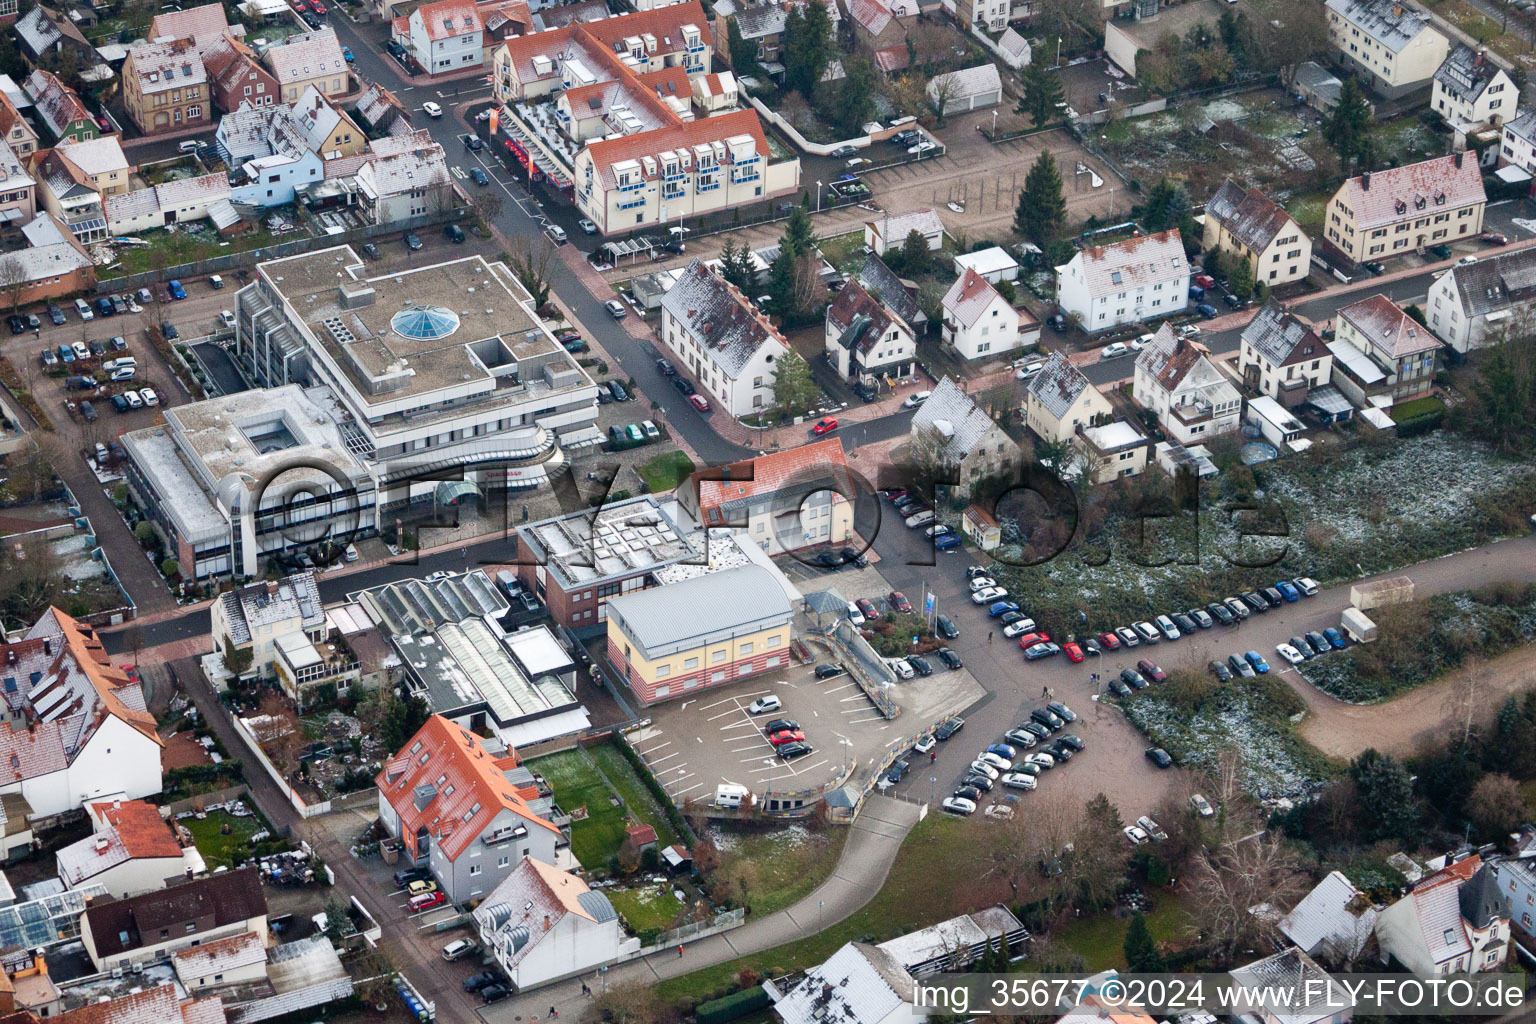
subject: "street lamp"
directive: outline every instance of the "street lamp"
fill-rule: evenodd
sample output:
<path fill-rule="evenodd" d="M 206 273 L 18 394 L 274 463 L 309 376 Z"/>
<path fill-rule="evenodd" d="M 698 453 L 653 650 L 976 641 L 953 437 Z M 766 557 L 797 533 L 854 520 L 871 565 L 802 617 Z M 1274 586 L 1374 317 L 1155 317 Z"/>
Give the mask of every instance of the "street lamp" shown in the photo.
<path fill-rule="evenodd" d="M 992 137 L 991 141 L 996 142 L 996 125 L 998 112 L 995 108 L 992 112 Z"/>
<path fill-rule="evenodd" d="M 819 213 L 821 206 L 821 191 L 824 183 L 818 180 L 817 185 L 818 190 L 816 208 Z"/>

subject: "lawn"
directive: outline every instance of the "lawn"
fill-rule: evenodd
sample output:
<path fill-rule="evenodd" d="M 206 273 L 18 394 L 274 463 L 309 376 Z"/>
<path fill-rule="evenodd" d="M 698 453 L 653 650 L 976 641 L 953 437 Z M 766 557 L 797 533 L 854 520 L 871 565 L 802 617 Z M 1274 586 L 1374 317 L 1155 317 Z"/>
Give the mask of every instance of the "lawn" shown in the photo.
<path fill-rule="evenodd" d="M 150 245 L 133 247 L 124 246 L 117 249 L 115 271 L 125 275 L 143 273 L 239 252 L 245 252 L 275 244 L 278 240 L 263 227 L 254 232 L 228 240 L 220 240 L 213 232 L 202 231 L 190 234 L 181 231 L 171 234 L 159 231 L 150 231 L 137 236 Z"/>
<path fill-rule="evenodd" d="M 246 817 L 236 817 L 222 810 L 210 813 L 204 818 L 186 818 L 178 821 L 192 833 L 195 845 L 210 871 L 220 866 L 231 867 L 236 865 L 235 855 L 239 854 L 242 862 L 249 853 L 249 837 L 270 827 L 267 822 L 258 812 Z M 227 825 L 231 831 L 225 835 L 222 830 Z"/>
<path fill-rule="evenodd" d="M 638 468 L 638 472 L 652 493 L 658 494 L 672 491 L 695 470 L 695 465 L 685 452 L 675 450 L 657 455 Z"/>
<path fill-rule="evenodd" d="M 1320 233 L 1325 220 L 1326 207 L 1332 196 L 1332 192 L 1294 194 L 1284 205 L 1288 213 L 1297 221 L 1300 226 L 1310 234 Z"/>
<path fill-rule="evenodd" d="M 842 851 L 848 830 L 839 827 L 817 833 L 798 825 L 765 832 L 740 833 L 718 828 L 710 831 L 710 837 L 721 851 L 721 871 L 729 874 L 741 872 L 750 878 L 747 897 L 754 917 L 763 917 L 793 904 L 811 892 L 833 872 Z"/>
<path fill-rule="evenodd" d="M 659 806 L 621 755 L 608 744 L 588 750 L 579 748 L 538 758 L 530 763 L 530 769 L 543 775 L 553 789 L 556 801 L 565 812 L 574 814 L 579 808 L 586 807 L 587 818 L 572 822 L 572 851 L 587 869 L 604 869 L 625 841 L 626 804 L 636 817 L 655 828 L 661 847 L 678 842 Z M 615 803 L 614 790 L 623 801 Z"/>
<path fill-rule="evenodd" d="M 1087 972 L 1096 972 L 1110 968 L 1125 970 L 1127 966 L 1123 950 L 1125 936 L 1132 918 L 1105 913 L 1077 920 L 1051 936 L 1083 956 Z M 1175 941 L 1183 937 L 1191 923 L 1178 895 L 1171 892 L 1152 895 L 1153 907 L 1145 916 L 1153 939 L 1159 942 Z"/>
<path fill-rule="evenodd" d="M 1444 413 L 1446 409 L 1445 401 L 1435 396 L 1427 396 L 1422 398 L 1396 404 L 1391 407 L 1390 414 L 1394 422 L 1402 423 L 1420 416 L 1436 413 Z"/>
<path fill-rule="evenodd" d="M 674 1002 L 686 996 L 698 997 L 723 990 L 740 970 L 748 966 L 764 975 L 804 968 L 823 961 L 846 942 L 856 940 L 879 942 L 977 908 L 1010 900 L 1008 886 L 988 870 L 986 845 L 977 843 L 979 822 L 961 820 L 942 814 L 932 814 L 917 825 L 900 850 L 884 885 L 865 907 L 839 923 L 817 924 L 817 933 L 801 940 L 661 982 L 656 991 L 665 1001 Z"/>
<path fill-rule="evenodd" d="M 604 893 L 630 928 L 637 933 L 649 930 L 666 930 L 672 927 L 684 908 L 669 885 L 661 884 L 639 888 L 619 890 L 607 889 Z"/>

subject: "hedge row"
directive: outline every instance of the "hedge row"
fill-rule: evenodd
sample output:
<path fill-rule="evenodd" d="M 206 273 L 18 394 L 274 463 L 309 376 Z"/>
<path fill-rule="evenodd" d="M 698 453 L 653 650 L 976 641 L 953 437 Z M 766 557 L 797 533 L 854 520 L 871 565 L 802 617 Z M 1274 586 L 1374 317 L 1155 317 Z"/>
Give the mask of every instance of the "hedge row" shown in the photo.
<path fill-rule="evenodd" d="M 723 997 L 700 1004 L 695 1013 L 697 1024 L 725 1024 L 767 1007 L 771 1002 L 770 996 L 763 986 L 758 985 Z"/>
<path fill-rule="evenodd" d="M 616 733 L 613 740 L 619 750 L 658 803 L 676 834 L 691 846 L 697 839 L 692 830 L 677 809 L 672 799 L 660 784 L 644 761 L 622 736 Z"/>

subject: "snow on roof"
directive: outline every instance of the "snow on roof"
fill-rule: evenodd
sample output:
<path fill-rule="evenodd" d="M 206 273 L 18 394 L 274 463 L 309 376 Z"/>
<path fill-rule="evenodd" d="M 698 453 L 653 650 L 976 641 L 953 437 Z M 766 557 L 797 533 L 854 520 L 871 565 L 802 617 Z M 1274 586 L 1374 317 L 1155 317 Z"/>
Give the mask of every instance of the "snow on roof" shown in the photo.
<path fill-rule="evenodd" d="M 1475 102 L 1484 92 L 1502 70 L 1499 66 L 1480 52 L 1463 43 L 1458 43 L 1437 70 L 1434 77 L 1443 90 L 1459 100 L 1468 103 Z"/>
<path fill-rule="evenodd" d="M 1457 153 L 1403 166 L 1364 174 L 1348 179 L 1334 196 L 1353 212 L 1356 230 L 1371 229 L 1405 219 L 1485 203 L 1486 197 L 1477 158 L 1465 159 L 1465 153 Z"/>
<path fill-rule="evenodd" d="M 1315 332 L 1271 297 L 1255 317 L 1242 331 L 1241 340 L 1247 343 L 1272 366 L 1281 367 L 1320 356 L 1322 344 Z"/>
<path fill-rule="evenodd" d="M 35 69 L 26 80 L 26 88 L 47 125 L 56 137 L 62 137 L 71 125 L 79 121 L 95 122 L 77 94 L 52 73 L 42 69 Z"/>
<path fill-rule="evenodd" d="M 1019 264 L 1001 246 L 993 246 L 981 250 L 956 256 L 954 261 L 957 267 L 962 269 L 971 268 L 983 275 L 999 273 L 1018 268 Z"/>
<path fill-rule="evenodd" d="M 1377 914 L 1369 899 L 1341 871 L 1333 870 L 1279 921 L 1279 930 L 1294 944 L 1308 954 L 1341 955 L 1348 959 L 1357 956 L 1373 932 Z"/>
<path fill-rule="evenodd" d="M 1435 31 L 1430 25 L 1430 19 L 1401 0 L 1327 0 L 1327 7 L 1367 36 L 1394 53 L 1401 51 L 1425 30 Z"/>
<path fill-rule="evenodd" d="M 996 65 L 990 62 L 969 68 L 956 70 L 934 77 L 928 84 L 929 96 L 935 95 L 940 83 L 946 83 L 950 86 L 949 103 L 954 104 L 990 94 L 1001 96 L 1002 85 L 1000 74 Z"/>
<path fill-rule="evenodd" d="M 412 24 L 420 22 L 428 38 L 435 41 L 453 38 L 464 35 L 482 32 L 483 26 L 479 13 L 474 3 L 463 0 L 439 0 L 439 2 L 423 5 L 410 14 Z"/>
<path fill-rule="evenodd" d="M 931 208 L 923 208 L 896 215 L 883 214 L 878 220 L 865 221 L 865 226 L 872 229 L 877 237 L 885 238 L 887 245 L 900 245 L 912 230 L 918 230 L 926 237 L 942 237 L 945 231 L 944 225 L 936 211 Z"/>
<path fill-rule="evenodd" d="M 1091 294 L 1099 296 L 1187 276 L 1189 272 L 1181 235 L 1177 228 L 1152 235 L 1143 235 L 1108 245 L 1086 248 L 1074 256 L 1072 263 L 1081 263 L 1084 277 Z"/>
<path fill-rule="evenodd" d="M 291 36 L 284 44 L 268 49 L 262 57 L 280 84 L 296 83 L 334 74 L 346 74 L 347 64 L 342 53 L 341 46 L 333 29 L 327 27 L 314 32 Z"/>
<path fill-rule="evenodd" d="M 912 432 L 936 427 L 944 434 L 940 423 L 948 423 L 947 440 L 942 447 L 945 460 L 960 462 L 997 426 L 952 379 L 946 376 L 936 385 L 927 401 L 922 404 L 912 421 Z"/>
<path fill-rule="evenodd" d="M 912 979 L 894 956 L 879 947 L 851 941 L 840 948 L 822 964 L 807 971 L 803 980 L 785 993 L 774 1009 L 785 1024 L 820 1024 L 835 1020 L 840 1024 L 877 1024 L 893 1017 L 905 1003 L 910 1003 L 913 991 Z"/>
<path fill-rule="evenodd" d="M 994 301 L 1002 299 L 1000 294 L 976 269 L 968 267 L 951 287 L 942 300 L 943 309 L 968 329 L 993 305 Z"/>
<path fill-rule="evenodd" d="M 1049 356 L 1042 370 L 1028 383 L 1028 393 L 1056 418 L 1063 416 L 1091 384 L 1087 377 L 1058 351 Z"/>
<path fill-rule="evenodd" d="M 678 281 L 662 298 L 662 309 L 671 316 L 727 378 L 733 379 L 748 365 L 764 345 L 784 346 L 785 342 L 777 330 L 757 308 L 696 257 Z"/>
<path fill-rule="evenodd" d="M 155 15 L 148 29 L 147 38 L 152 41 L 166 41 L 191 38 L 200 47 L 216 42 L 226 31 L 233 31 L 237 36 L 244 33 L 244 25 L 230 26 L 221 3 L 210 3 L 184 10 L 163 10 Z"/>
<path fill-rule="evenodd" d="M 1440 347 L 1440 343 L 1429 330 L 1410 317 L 1390 299 L 1379 293 L 1338 310 L 1339 317 L 1353 326 L 1370 344 L 1372 348 L 1390 358 L 1399 358 Z"/>
<path fill-rule="evenodd" d="M 1268 198 L 1258 188 L 1244 190 L 1229 178 L 1207 204 L 1206 213 L 1208 217 L 1213 217 L 1243 245 L 1256 254 L 1261 254 L 1280 233 L 1289 227 L 1296 226 L 1295 222 L 1278 204 Z"/>

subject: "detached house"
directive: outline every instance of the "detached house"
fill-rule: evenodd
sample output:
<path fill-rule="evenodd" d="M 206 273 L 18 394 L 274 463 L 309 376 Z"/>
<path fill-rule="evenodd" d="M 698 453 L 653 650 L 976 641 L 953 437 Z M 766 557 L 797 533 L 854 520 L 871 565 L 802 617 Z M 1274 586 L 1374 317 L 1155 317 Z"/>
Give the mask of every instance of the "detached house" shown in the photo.
<path fill-rule="evenodd" d="M 1021 333 L 1021 314 L 977 269 L 967 268 L 950 288 L 942 300 L 943 318 L 943 341 L 962 358 L 970 360 L 1003 356 L 1024 346 L 1027 335 Z M 1038 322 L 1027 313 L 1022 313 L 1034 327 L 1033 340 L 1038 341 Z"/>
<path fill-rule="evenodd" d="M 1532 315 L 1536 300 L 1536 250 L 1526 249 L 1482 259 L 1473 264 L 1453 267 L 1434 280 L 1429 287 L 1426 304 L 1427 319 L 1430 329 L 1451 348 L 1461 354 L 1510 337 L 1525 337 L 1532 333 Z"/>
<path fill-rule="evenodd" d="M 623 948 L 640 944 L 625 935 L 618 914 L 604 893 L 591 889 L 580 877 L 533 859 L 522 860 L 473 913 L 480 941 L 519 993 L 546 983 L 613 963 Z"/>
<path fill-rule="evenodd" d="M 387 762 L 377 778 L 379 817 L 389 835 L 401 843 L 404 864 L 429 868 L 452 903 L 484 899 L 522 861 L 531 857 L 554 866 L 558 848 L 568 845 L 561 831 L 529 804 L 540 799 L 536 788 L 515 786 L 506 776 L 521 765 L 515 751 L 494 757 L 474 734 L 438 715 L 433 715 L 400 751 Z"/>
<path fill-rule="evenodd" d="M 324 640 L 329 630 L 313 572 L 301 572 L 276 581 L 261 581 L 239 589 L 225 592 L 210 606 L 211 634 L 215 652 L 222 655 L 228 650 L 251 654 L 251 665 L 247 673 L 257 679 L 272 679 L 280 642 L 296 634 L 315 643 Z"/>
<path fill-rule="evenodd" d="M 457 206 L 457 200 L 442 146 L 433 141 L 425 128 L 411 134 L 375 140 L 370 147 L 368 157 L 356 174 L 361 209 L 370 222 L 381 225 Z"/>
<path fill-rule="evenodd" d="M 1242 1015 L 1263 1024 L 1350 1024 L 1355 1001 L 1349 992 L 1300 949 L 1292 947 L 1260 960 L 1235 968 L 1231 973 L 1233 983 L 1245 989 L 1251 1012 Z"/>
<path fill-rule="evenodd" d="M 817 545 L 840 545 L 848 542 L 854 530 L 854 496 L 842 443 L 839 439 L 829 438 L 725 466 L 696 472 L 675 492 L 679 503 L 696 522 L 708 528 L 731 527 L 745 532 L 745 538 L 771 554 Z"/>
<path fill-rule="evenodd" d="M 225 33 L 240 39 L 244 34 L 246 28 L 241 24 L 229 25 L 222 3 L 210 3 L 185 9 L 163 9 L 151 21 L 146 37 L 151 42 L 165 42 L 189 38 L 199 50 L 216 43 Z"/>
<path fill-rule="evenodd" d="M 1427 394 L 1431 387 L 1439 341 L 1383 294 L 1378 294 L 1338 310 L 1335 339 L 1326 345 L 1334 357 L 1332 380 L 1358 409 L 1369 403 L 1390 405 Z"/>
<path fill-rule="evenodd" d="M 1274 399 L 1288 410 L 1302 404 L 1312 390 L 1328 384 L 1332 376 L 1332 354 L 1313 330 L 1288 311 L 1272 297 L 1243 330 L 1240 339 L 1239 370 L 1246 385 Z"/>
<path fill-rule="evenodd" d="M 176 40 L 143 44 L 130 50 L 122 70 L 123 99 L 130 116 L 146 136 L 206 127 L 212 120 L 211 95 L 206 71 L 199 50 L 190 37 Z"/>
<path fill-rule="evenodd" d="M 956 474 L 952 493 L 957 497 L 968 497 L 972 486 L 984 479 L 1010 476 L 1018 471 L 1023 461 L 1019 445 L 948 376 L 936 385 L 927 401 L 920 406 L 911 423 L 909 434 L 915 458 L 933 462 Z"/>
<path fill-rule="evenodd" d="M 267 49 L 262 56 L 278 85 L 282 102 L 295 103 L 306 89 L 312 86 L 326 97 L 338 98 L 346 94 L 350 89 L 349 70 L 334 30 L 328 27 L 318 31 L 292 36 L 284 44 Z"/>
<path fill-rule="evenodd" d="M 1087 332 L 1094 333 L 1125 324 L 1172 315 L 1187 306 L 1190 272 L 1180 233 L 1176 229 L 1108 245 L 1086 248 L 1078 252 L 1069 263 L 1056 268 L 1059 310 L 1073 318 Z"/>
<path fill-rule="evenodd" d="M 1347 65 L 1358 70 L 1366 84 L 1384 98 L 1398 99 L 1427 85 L 1447 56 L 1449 41 L 1433 26 L 1429 17 L 1402 0 L 1327 0 L 1327 21 L 1329 42 Z"/>
<path fill-rule="evenodd" d="M 824 348 L 829 359 L 845 380 L 894 379 L 909 376 L 913 371 L 916 358 L 916 342 L 911 327 L 856 281 L 849 281 L 826 308 Z"/>
<path fill-rule="evenodd" d="M 1242 397 L 1238 390 L 1208 358 L 1208 349 L 1192 339 L 1177 335 L 1166 322 L 1137 358 L 1134 376 L 1136 401 L 1157 416 L 1158 422 L 1173 440 L 1187 447 L 1236 430 L 1241 425 Z"/>
<path fill-rule="evenodd" d="M 1363 953 L 1373 933 L 1378 914 L 1369 897 L 1355 886 L 1341 871 L 1331 872 L 1301 900 L 1278 924 L 1279 931 L 1302 952 L 1312 957 L 1349 962 Z"/>
<path fill-rule="evenodd" d="M 1505 123 L 1502 130 L 1499 162 L 1501 166 L 1512 164 L 1532 174 L 1536 174 L 1536 111 L 1531 111 L 1512 118 Z"/>
<path fill-rule="evenodd" d="M 1382 911 L 1377 919 L 1376 934 L 1383 959 L 1394 959 L 1410 973 L 1427 976 L 1501 970 L 1510 951 L 1510 905 L 1501 892 L 1493 868 L 1475 854 L 1453 862 L 1417 883 L 1412 891 Z"/>
<path fill-rule="evenodd" d="M 22 116 L 8 96 L 0 91 L 0 141 L 4 141 L 18 157 L 24 159 L 38 148 L 39 138 L 38 134 Z"/>
<path fill-rule="evenodd" d="M 1047 441 L 1062 443 L 1070 442 L 1079 427 L 1095 425 L 1113 419 L 1113 410 L 1109 402 L 1077 367 L 1068 362 L 1064 355 L 1058 352 L 1051 354 L 1041 372 L 1031 379 L 1026 390 L 1024 406 L 1026 423 L 1033 432 Z"/>
<path fill-rule="evenodd" d="M 276 80 L 250 49 L 232 34 L 225 32 L 203 50 L 203 61 L 210 83 L 212 99 L 216 107 L 227 114 L 238 110 L 242 105 L 269 106 L 278 102 L 279 89 Z"/>
<path fill-rule="evenodd" d="M 57 150 L 43 149 L 33 153 L 28 169 L 39 185 L 37 194 L 44 208 L 81 242 L 88 244 L 102 240 L 108 232 L 102 197 L 83 170 L 59 155 Z"/>
<path fill-rule="evenodd" d="M 1477 160 L 1465 153 L 1457 153 L 1387 170 L 1362 174 L 1347 180 L 1332 197 L 1326 210 L 1326 242 L 1352 262 L 1377 261 L 1475 236 L 1482 228 L 1486 197 Z"/>
<path fill-rule="evenodd" d="M 158 807 L 146 801 L 115 801 L 90 804 L 87 809 L 94 829 L 93 834 L 56 851 L 57 875 L 67 888 L 78 890 L 97 883 L 106 887 L 108 895 L 122 898 L 185 881 L 194 871 L 203 871 L 203 863 L 194 846 L 187 857 L 170 824 L 162 816 Z"/>
<path fill-rule="evenodd" d="M 101 135 L 99 126 L 76 92 L 55 75 L 42 69 L 36 69 L 25 79 L 24 88 L 33 100 L 37 113 L 52 135 L 56 144 L 67 139 L 78 142 L 94 139 Z"/>
<path fill-rule="evenodd" d="M 394 39 L 408 50 L 427 75 L 442 75 L 474 69 L 484 64 L 483 34 L 484 27 L 475 4 L 466 0 L 441 0 L 422 5 L 405 17 L 393 19 L 392 32 Z"/>
<path fill-rule="evenodd" d="M 1508 901 L 1511 925 L 1524 939 L 1527 944 L 1536 940 L 1536 857 L 1525 855 L 1498 859 L 1490 862 L 1488 867 L 1493 873 L 1498 892 Z"/>
<path fill-rule="evenodd" d="M 1310 269 L 1311 240 L 1284 209 L 1257 189 L 1244 190 L 1228 179 L 1208 203 L 1205 212 L 1203 246 L 1206 251 L 1221 250 L 1234 262 L 1247 258 L 1253 271 L 1254 280 L 1272 288 L 1307 278 Z"/>
<path fill-rule="evenodd" d="M 1509 75 L 1480 50 L 1476 51 L 1464 44 L 1458 44 L 1435 72 L 1430 106 L 1450 124 L 1485 124 L 1497 127 L 1516 114 L 1519 104 L 1519 95 Z"/>
<path fill-rule="evenodd" d="M 773 387 L 778 360 L 789 351 L 784 338 L 755 305 L 701 261 L 695 258 L 663 297 L 661 305 L 661 338 L 713 401 L 718 402 L 727 414 L 736 418 L 774 405 Z"/>

